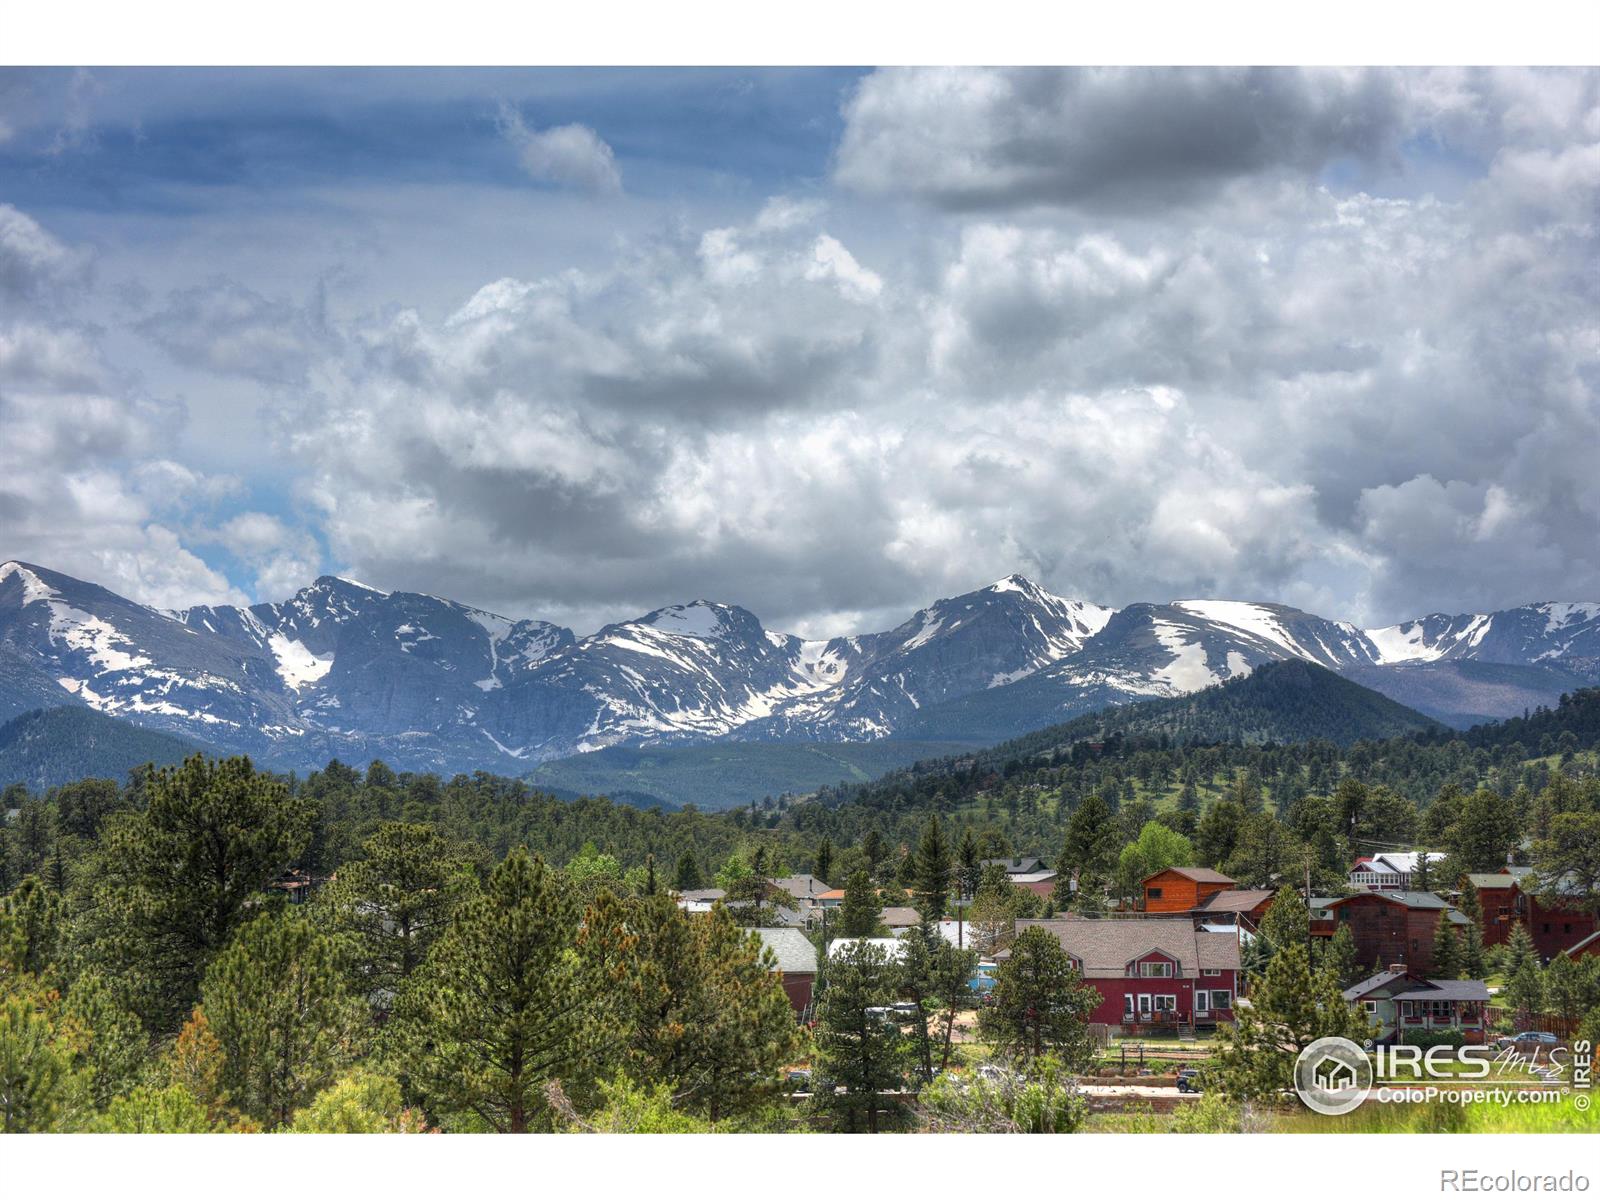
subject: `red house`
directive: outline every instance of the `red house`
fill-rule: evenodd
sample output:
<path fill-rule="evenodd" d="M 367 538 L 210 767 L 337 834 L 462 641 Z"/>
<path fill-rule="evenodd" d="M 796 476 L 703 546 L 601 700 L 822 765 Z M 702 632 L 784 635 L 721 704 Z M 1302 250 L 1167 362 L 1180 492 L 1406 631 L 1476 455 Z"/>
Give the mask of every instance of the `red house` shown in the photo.
<path fill-rule="evenodd" d="M 1548 903 L 1532 890 L 1531 869 L 1526 867 L 1508 867 L 1497 873 L 1471 874 L 1466 877 L 1477 891 L 1483 915 L 1483 939 L 1486 946 L 1508 942 L 1513 925 L 1524 923 L 1542 959 L 1547 961 L 1596 932 L 1597 922 L 1594 915 L 1572 907 Z"/>
<path fill-rule="evenodd" d="M 1144 910 L 1149 913 L 1186 913 L 1199 907 L 1217 893 L 1238 887 L 1236 881 L 1215 870 L 1193 867 L 1173 867 L 1155 873 L 1143 880 Z"/>
<path fill-rule="evenodd" d="M 1089 1021 L 1128 1030 L 1193 1028 L 1232 1021 L 1240 976 L 1239 942 L 1235 932 L 1215 933 L 1196 929 L 1187 913 L 1168 917 L 1020 920 L 1015 924 L 1018 933 L 1031 926 L 1044 927 L 1056 936 L 1087 984 L 1095 988 L 1103 998 Z"/>
<path fill-rule="evenodd" d="M 1424 976 L 1433 969 L 1432 952 L 1437 923 L 1443 918 L 1462 928 L 1471 922 L 1433 893 L 1394 890 L 1363 892 L 1327 901 L 1324 909 L 1333 921 L 1313 922 L 1313 935 L 1330 936 L 1341 926 L 1350 928 L 1355 944 L 1358 965 L 1403 964 L 1410 973 Z"/>

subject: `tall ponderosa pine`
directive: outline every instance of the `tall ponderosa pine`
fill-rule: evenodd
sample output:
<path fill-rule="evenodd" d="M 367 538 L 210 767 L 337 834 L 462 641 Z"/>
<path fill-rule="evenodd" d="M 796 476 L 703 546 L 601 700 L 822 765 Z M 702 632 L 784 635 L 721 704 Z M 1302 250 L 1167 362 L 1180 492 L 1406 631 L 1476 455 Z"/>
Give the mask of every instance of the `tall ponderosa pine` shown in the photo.
<path fill-rule="evenodd" d="M 102 966 L 118 989 L 130 997 L 152 1033 L 175 1031 L 194 1003 L 205 970 L 249 916 L 273 880 L 293 864 L 309 840 L 313 805 L 272 778 L 256 773 L 247 758 L 209 761 L 197 755 L 176 768 L 159 771 L 146 781 L 148 804 L 143 812 L 110 818 L 98 852 L 81 876 L 90 892 L 82 931 L 90 960 Z"/>
<path fill-rule="evenodd" d="M 898 1025 L 883 1010 L 894 1002 L 898 972 L 881 947 L 865 941 L 843 948 L 829 963 L 828 988 L 819 1002 L 813 1106 L 826 1116 L 835 1132 L 875 1132 L 902 1124 L 908 1115 L 904 1102 L 892 1094 L 905 1089 L 909 1046 Z"/>
<path fill-rule="evenodd" d="M 319 921 L 332 931 L 348 938 L 352 978 L 381 1013 L 387 1011 L 402 984 L 422 964 L 430 947 L 446 928 L 453 906 L 476 886 L 470 861 L 431 825 L 386 821 L 362 844 L 361 857 L 340 867 L 337 878 L 323 888 L 314 905 Z"/>
<path fill-rule="evenodd" d="M 366 1019 L 366 1007 L 349 989 L 334 942 L 299 915 L 267 913 L 248 923 L 208 968 L 202 989 L 204 1011 L 223 1053 L 222 1085 L 233 1105 L 271 1130 L 288 1123 L 295 1111 L 333 1081 L 360 1049 L 357 1039 Z"/>
<path fill-rule="evenodd" d="M 665 1084 L 675 1105 L 706 1115 L 713 1123 L 752 1109 L 773 1095 L 778 1071 L 797 1050 L 798 1036 L 792 1008 L 757 936 L 737 924 L 721 905 L 706 915 L 689 916 L 663 895 L 628 901 L 606 896 L 588 911 L 578 942 L 593 985 L 606 1000 L 605 1041 L 596 1051 L 644 1085 Z"/>
<path fill-rule="evenodd" d="M 937 922 L 943 915 L 948 902 L 953 866 L 953 856 L 949 842 L 944 834 L 938 815 L 933 815 L 924 828 L 915 853 L 914 903 L 925 923 Z"/>
<path fill-rule="evenodd" d="M 436 942 L 423 969 L 413 975 L 395 1011 L 402 1061 L 412 1085 L 436 1117 L 473 1117 L 493 1131 L 521 1133 L 548 1123 L 549 1109 L 541 1091 L 548 1082 L 582 1070 L 599 1001 L 589 986 L 575 945 L 581 916 L 563 877 L 519 848 L 496 867 L 483 891 L 458 905 L 448 930 Z"/>
<path fill-rule="evenodd" d="M 1046 1053 L 1056 1055 L 1073 1070 L 1085 1069 L 1094 1051 L 1087 1025 L 1088 1017 L 1100 1003 L 1099 992 L 1085 984 L 1056 936 L 1044 927 L 1029 927 L 1013 941 L 1008 959 L 1000 965 L 989 1003 L 980 1013 L 980 1029 L 1002 1055 L 1030 1060 Z"/>
<path fill-rule="evenodd" d="M 1064 842 L 1061 869 L 1066 871 L 1076 868 L 1080 873 L 1080 888 L 1106 880 L 1110 875 L 1120 846 L 1111 809 L 1098 791 L 1093 791 L 1081 802 L 1069 821 Z"/>

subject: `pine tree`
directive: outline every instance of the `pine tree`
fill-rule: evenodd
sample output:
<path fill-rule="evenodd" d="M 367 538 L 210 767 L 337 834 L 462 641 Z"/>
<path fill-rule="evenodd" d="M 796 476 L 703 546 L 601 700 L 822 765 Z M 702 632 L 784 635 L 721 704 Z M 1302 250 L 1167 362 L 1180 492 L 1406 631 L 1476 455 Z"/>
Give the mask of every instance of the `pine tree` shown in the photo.
<path fill-rule="evenodd" d="M 1436 925 L 1432 949 L 1432 965 L 1428 977 L 1446 980 L 1459 978 L 1461 971 L 1461 948 L 1455 931 L 1445 914 L 1441 913 Z"/>
<path fill-rule="evenodd" d="M 53 1132 L 69 1129 L 69 1120 L 81 1103 L 85 1080 L 73 1070 L 72 1048 L 58 1035 L 48 1011 L 48 995 L 14 989 L 0 995 L 0 1133 Z"/>
<path fill-rule="evenodd" d="M 880 907 L 877 893 L 864 871 L 856 871 L 847 881 L 839 912 L 838 937 L 872 937 L 879 927 Z"/>
<path fill-rule="evenodd" d="M 362 845 L 362 857 L 340 867 L 337 879 L 323 888 L 312 909 L 320 924 L 349 940 L 348 963 L 352 980 L 369 996 L 380 1014 L 387 1012 L 397 991 L 424 960 L 428 950 L 446 927 L 454 905 L 476 885 L 469 860 L 431 825 L 385 821 Z"/>
<path fill-rule="evenodd" d="M 629 902 L 609 898 L 588 910 L 578 944 L 595 987 L 611 1002 L 605 1021 L 610 1043 L 608 1060 L 644 1085 L 665 1085 L 674 1104 L 706 1115 L 712 1123 L 753 1109 L 774 1094 L 777 1072 L 797 1049 L 797 1031 L 791 1006 L 757 936 L 736 924 L 721 906 L 706 915 L 689 917 L 665 895 Z"/>
<path fill-rule="evenodd" d="M 885 1094 L 904 1090 L 909 1047 L 899 1027 L 884 1010 L 894 1002 L 897 972 L 881 947 L 866 941 L 843 948 L 829 963 L 829 985 L 819 1004 L 814 1074 L 813 1106 L 828 1119 L 835 1132 L 874 1132 L 903 1123 L 908 1114 L 900 1099 Z"/>
<path fill-rule="evenodd" d="M 1341 924 L 1331 938 L 1327 939 L 1323 959 L 1323 966 L 1343 988 L 1348 988 L 1360 980 L 1360 970 L 1356 958 L 1356 948 L 1352 931 L 1347 924 Z"/>
<path fill-rule="evenodd" d="M 1079 869 L 1080 888 L 1100 886 L 1110 875 L 1119 846 L 1113 816 L 1103 797 L 1097 791 L 1089 793 L 1070 818 L 1065 838 L 1061 866 L 1063 870 Z"/>
<path fill-rule="evenodd" d="M 944 834 L 938 816 L 934 814 L 925 826 L 914 857 L 914 902 L 925 923 L 935 923 L 943 916 L 948 900 L 953 864 L 953 858 L 949 843 Z"/>
<path fill-rule="evenodd" d="M 1259 926 L 1257 938 L 1262 966 L 1279 952 L 1294 944 L 1306 949 L 1309 941 L 1309 913 L 1304 900 L 1296 889 L 1286 884 L 1278 889 Z"/>
<path fill-rule="evenodd" d="M 479 1121 L 493 1131 L 522 1133 L 547 1120 L 548 1110 L 540 1092 L 546 1082 L 581 1069 L 599 1002 L 585 984 L 582 965 L 574 949 L 580 915 L 562 878 L 520 848 L 496 867 L 483 891 L 458 906 L 447 929 L 403 993 L 394 1018 L 410 1083 L 436 1115 Z"/>
<path fill-rule="evenodd" d="M 1505 973 L 1508 978 L 1514 976 L 1526 966 L 1531 965 L 1536 968 L 1540 965 L 1539 955 L 1530 933 L 1524 922 L 1516 921 L 1512 926 L 1506 945 L 1506 958 Z"/>
<path fill-rule="evenodd" d="M 248 923 L 208 968 L 202 988 L 204 1009 L 224 1055 L 222 1082 L 235 1106 L 270 1129 L 287 1124 L 297 1109 L 330 1083 L 355 1056 L 357 1032 L 366 1021 L 365 1007 L 350 991 L 341 970 L 335 943 L 298 915 L 267 913 Z"/>
<path fill-rule="evenodd" d="M 1034 926 L 1017 936 L 1006 960 L 999 968 L 989 1004 L 980 1011 L 980 1028 L 1001 1055 L 1029 1061 L 1047 1053 L 1057 1056 L 1073 1071 L 1085 1070 L 1094 1052 L 1087 1025 L 1088 1017 L 1100 1003 L 1099 992 L 1083 984 L 1075 966 L 1055 935 L 1045 928 Z"/>
<path fill-rule="evenodd" d="M 862 841 L 862 850 L 866 858 L 868 874 L 874 879 L 879 878 L 880 868 L 889 851 L 877 829 L 868 830 Z"/>
<path fill-rule="evenodd" d="M 209 761 L 197 755 L 177 768 L 158 771 L 146 780 L 147 808 L 108 821 L 98 852 L 80 874 L 90 893 L 82 905 L 85 915 L 80 931 L 90 959 L 103 968 L 119 991 L 133 998 L 136 1010 L 152 1033 L 174 1032 L 194 1004 L 205 969 L 247 919 L 271 882 L 293 864 L 309 841 L 313 806 L 307 798 L 291 794 L 284 784 L 256 772 L 247 758 Z"/>
<path fill-rule="evenodd" d="M 115 1097 L 128 1091 L 137 1083 L 149 1050 L 148 1039 L 136 1017 L 118 1004 L 105 979 L 92 969 L 79 975 L 68 990 L 61 1005 L 62 1025 L 72 1028 L 77 1051 L 74 1060 L 75 1068 L 84 1072 L 93 1106 L 98 1109 L 105 1109 Z"/>
<path fill-rule="evenodd" d="M 819 843 L 815 854 L 813 872 L 816 878 L 826 883 L 832 870 L 833 856 L 833 846 L 830 839 L 823 837 Z"/>
<path fill-rule="evenodd" d="M 1485 980 L 1488 973 L 1487 959 L 1483 942 L 1481 929 L 1478 924 L 1472 923 L 1463 928 L 1461 935 L 1460 972 L 1463 979 Z"/>
<path fill-rule="evenodd" d="M 1320 1037 L 1340 1036 L 1362 1044 L 1372 1035 L 1367 1019 L 1344 1001 L 1338 980 L 1327 970 L 1312 970 L 1304 944 L 1290 944 L 1276 953 L 1261 980 L 1252 989 L 1249 1008 L 1241 1008 L 1234 1023 L 1219 1028 L 1217 1054 L 1204 1070 L 1212 1084 L 1231 1099 L 1274 1100 L 1292 1088 L 1294 1063 L 1300 1051 Z"/>
<path fill-rule="evenodd" d="M 8 928 L 14 941 L 11 953 L 14 968 L 36 975 L 42 975 L 55 961 L 61 929 L 61 902 L 59 894 L 45 885 L 36 877 L 31 875 L 24 878 L 10 895 L 0 900 L 0 928 Z M 0 934 L 0 941 L 6 940 L 5 934 Z"/>
<path fill-rule="evenodd" d="M 691 851 L 685 851 L 679 858 L 676 869 L 674 887 L 679 892 L 699 890 L 704 886 L 702 873 L 698 862 Z"/>

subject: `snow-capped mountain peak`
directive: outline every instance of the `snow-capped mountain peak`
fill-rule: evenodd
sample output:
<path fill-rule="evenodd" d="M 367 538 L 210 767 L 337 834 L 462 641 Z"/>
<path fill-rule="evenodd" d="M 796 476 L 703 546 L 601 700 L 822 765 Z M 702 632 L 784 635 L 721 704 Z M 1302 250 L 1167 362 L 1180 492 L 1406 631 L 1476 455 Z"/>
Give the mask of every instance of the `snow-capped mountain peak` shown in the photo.
<path fill-rule="evenodd" d="M 0 719 L 49 705 L 81 704 L 290 767 L 380 757 L 405 768 L 502 769 L 603 746 L 720 739 L 855 740 L 893 735 L 970 738 L 1033 728 L 1089 708 L 1200 689 L 1277 659 L 1304 658 L 1338 670 L 1386 673 L 1457 658 L 1600 676 L 1600 603 L 1546 602 L 1488 614 L 1430 616 L 1371 631 L 1273 603 L 1200 598 L 1114 609 L 1059 596 L 1019 574 L 927 605 L 887 631 L 811 641 L 769 629 L 744 607 L 706 600 L 669 605 L 578 639 L 558 624 L 510 618 L 422 593 L 381 591 L 339 576 L 323 576 L 282 602 L 158 612 L 85 582 L 25 562 L 0 562 Z"/>

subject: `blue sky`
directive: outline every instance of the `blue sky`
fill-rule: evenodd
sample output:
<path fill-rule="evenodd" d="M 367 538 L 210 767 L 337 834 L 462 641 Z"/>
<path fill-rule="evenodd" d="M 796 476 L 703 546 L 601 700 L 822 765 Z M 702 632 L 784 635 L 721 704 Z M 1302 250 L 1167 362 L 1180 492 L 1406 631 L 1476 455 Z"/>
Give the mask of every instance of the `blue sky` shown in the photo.
<path fill-rule="evenodd" d="M 758 70 L 161 70 L 0 70 L 0 509 L 10 544 L 1 549 L 159 604 L 279 598 L 325 569 L 583 627 L 699 595 L 737 602 L 796 632 L 844 632 L 899 619 L 920 604 L 1020 569 L 1061 593 L 1112 604 L 1200 595 L 1280 601 L 1363 622 L 1600 594 L 1593 347 L 1600 112 L 1594 71 Z"/>

